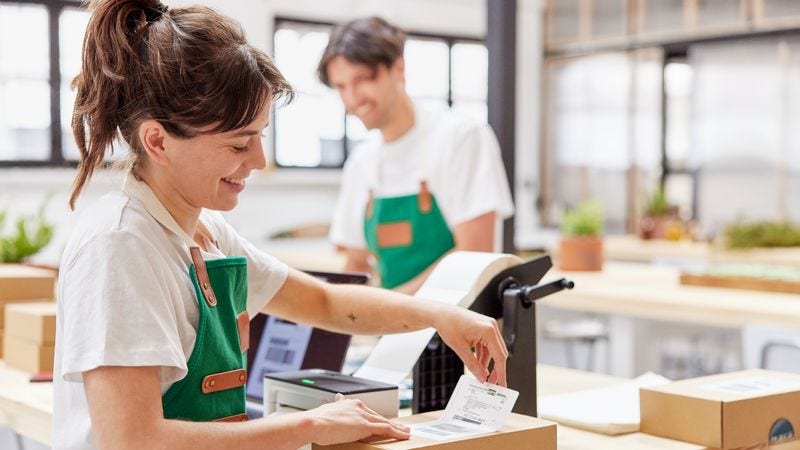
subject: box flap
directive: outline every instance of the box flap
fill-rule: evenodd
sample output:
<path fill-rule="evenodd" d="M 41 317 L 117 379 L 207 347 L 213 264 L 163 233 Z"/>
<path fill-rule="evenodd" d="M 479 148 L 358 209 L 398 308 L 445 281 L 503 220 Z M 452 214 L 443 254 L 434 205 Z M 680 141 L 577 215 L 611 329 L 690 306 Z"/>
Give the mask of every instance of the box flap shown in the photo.
<path fill-rule="evenodd" d="M 790 392 L 800 390 L 800 374 L 794 374 L 756 369 L 715 375 L 677 381 L 666 385 L 649 388 L 655 391 L 723 402 L 728 402 L 761 397 L 767 395 Z"/>

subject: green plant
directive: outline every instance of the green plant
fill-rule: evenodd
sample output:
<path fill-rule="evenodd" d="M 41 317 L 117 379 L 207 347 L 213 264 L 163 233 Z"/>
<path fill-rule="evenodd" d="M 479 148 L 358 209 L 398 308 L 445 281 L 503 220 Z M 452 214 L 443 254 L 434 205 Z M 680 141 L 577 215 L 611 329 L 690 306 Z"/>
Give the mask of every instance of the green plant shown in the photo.
<path fill-rule="evenodd" d="M 53 234 L 53 225 L 45 217 L 44 212 L 47 202 L 46 200 L 35 215 L 23 215 L 18 218 L 9 234 L 3 233 L 8 212 L 0 212 L 0 262 L 17 263 L 39 251 L 49 243 Z"/>
<path fill-rule="evenodd" d="M 790 222 L 776 222 L 763 221 L 747 223 L 743 222 L 738 222 L 728 226 L 724 229 L 723 233 L 727 247 L 734 249 L 744 249 L 758 247 L 787 247 L 800 246 L 800 226 L 794 224 Z"/>
<path fill-rule="evenodd" d="M 582 236 L 598 236 L 603 233 L 604 217 L 604 212 L 600 202 L 593 200 L 585 201 L 579 204 L 573 209 L 565 213 L 561 223 L 561 230 L 565 235 Z"/>
<path fill-rule="evenodd" d="M 671 207 L 667 200 L 665 192 L 663 188 L 659 186 L 647 200 L 645 210 L 646 215 L 651 216 L 661 216 L 666 215 L 671 211 Z"/>

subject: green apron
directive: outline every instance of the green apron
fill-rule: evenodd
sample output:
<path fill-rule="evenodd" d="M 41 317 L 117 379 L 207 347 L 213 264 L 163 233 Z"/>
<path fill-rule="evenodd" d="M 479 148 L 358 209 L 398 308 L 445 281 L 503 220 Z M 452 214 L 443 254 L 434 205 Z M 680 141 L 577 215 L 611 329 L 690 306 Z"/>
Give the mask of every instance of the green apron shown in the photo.
<path fill-rule="evenodd" d="M 436 199 L 429 190 L 425 181 L 420 181 L 420 193 L 406 196 L 375 198 L 371 190 L 364 221 L 364 231 L 368 248 L 375 255 L 382 286 L 391 289 L 408 282 L 422 272 L 455 246 L 454 238 L 438 206 Z"/>
<path fill-rule="evenodd" d="M 187 364 L 188 372 L 186 376 L 172 385 L 162 397 L 164 418 L 194 421 L 247 421 L 245 401 L 246 363 L 246 352 L 249 345 L 249 318 L 246 310 L 247 290 L 247 262 L 245 257 L 231 257 L 215 260 L 203 261 L 199 248 L 193 246 L 190 250 L 193 262 L 189 272 L 198 300 L 199 314 L 196 341 Z"/>

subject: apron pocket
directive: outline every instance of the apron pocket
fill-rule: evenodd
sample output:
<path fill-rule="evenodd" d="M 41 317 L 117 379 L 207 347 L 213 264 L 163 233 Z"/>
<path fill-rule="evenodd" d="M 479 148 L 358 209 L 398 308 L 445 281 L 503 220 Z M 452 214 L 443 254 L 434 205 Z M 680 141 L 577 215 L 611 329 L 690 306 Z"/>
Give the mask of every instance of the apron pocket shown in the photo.
<path fill-rule="evenodd" d="M 379 248 L 395 247 L 408 246 L 412 244 L 412 229 L 410 221 L 401 221 L 399 222 L 391 222 L 378 224 L 376 232 L 377 244 Z"/>

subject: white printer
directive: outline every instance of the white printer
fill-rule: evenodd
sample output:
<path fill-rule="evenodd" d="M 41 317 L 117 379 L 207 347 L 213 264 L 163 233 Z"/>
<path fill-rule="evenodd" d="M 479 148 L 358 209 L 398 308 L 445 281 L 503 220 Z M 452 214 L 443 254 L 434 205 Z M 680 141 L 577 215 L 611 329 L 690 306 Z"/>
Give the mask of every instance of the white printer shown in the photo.
<path fill-rule="evenodd" d="M 368 407 L 384 417 L 393 418 L 398 417 L 398 386 L 355 377 L 331 371 L 318 369 L 311 369 L 291 372 L 268 373 L 264 375 L 264 416 L 275 412 L 281 407 L 288 407 L 303 410 L 313 409 L 326 403 L 334 402 L 336 394 L 340 393 L 349 399 L 358 399 L 364 402 Z"/>

